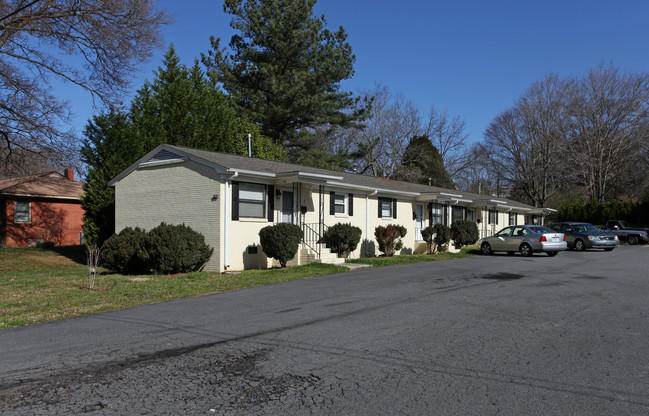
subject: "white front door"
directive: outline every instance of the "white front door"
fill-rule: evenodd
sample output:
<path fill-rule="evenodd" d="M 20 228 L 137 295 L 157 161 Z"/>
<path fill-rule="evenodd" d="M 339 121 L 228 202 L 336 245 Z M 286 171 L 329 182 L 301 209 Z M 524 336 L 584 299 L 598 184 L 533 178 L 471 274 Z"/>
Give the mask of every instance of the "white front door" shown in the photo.
<path fill-rule="evenodd" d="M 416 224 L 415 237 L 416 241 L 422 241 L 423 239 L 421 232 L 423 230 L 425 221 L 424 214 L 424 206 L 421 204 L 417 204 L 415 208 Z"/>

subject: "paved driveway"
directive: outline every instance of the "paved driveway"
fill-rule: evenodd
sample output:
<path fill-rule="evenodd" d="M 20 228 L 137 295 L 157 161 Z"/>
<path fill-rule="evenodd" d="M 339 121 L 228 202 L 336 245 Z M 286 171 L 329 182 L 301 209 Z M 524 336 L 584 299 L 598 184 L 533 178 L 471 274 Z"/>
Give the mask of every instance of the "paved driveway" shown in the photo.
<path fill-rule="evenodd" d="M 375 269 L 361 269 L 340 275 L 326 276 L 0 331 L 0 414 L 219 414 L 492 415 L 588 415 L 649 414 L 649 246 L 624 246 L 611 252 L 560 253 L 555 259 L 540 254 L 530 258 L 502 255 Z"/>

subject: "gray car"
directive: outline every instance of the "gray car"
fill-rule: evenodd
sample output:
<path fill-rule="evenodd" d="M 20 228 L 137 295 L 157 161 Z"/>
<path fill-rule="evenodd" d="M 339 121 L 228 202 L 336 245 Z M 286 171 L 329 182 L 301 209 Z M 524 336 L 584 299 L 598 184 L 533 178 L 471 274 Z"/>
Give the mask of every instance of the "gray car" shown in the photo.
<path fill-rule="evenodd" d="M 561 222 L 550 225 L 555 231 L 565 233 L 568 247 L 577 251 L 582 251 L 588 249 L 602 249 L 610 251 L 619 246 L 620 242 L 617 236 L 613 234 L 604 232 L 593 225 L 588 223 L 576 222 Z"/>
<path fill-rule="evenodd" d="M 478 241 L 478 245 L 483 254 L 491 254 L 494 252 L 506 252 L 509 254 L 513 254 L 518 251 L 525 256 L 530 256 L 534 253 L 539 252 L 544 252 L 551 256 L 557 255 L 559 251 L 563 251 L 567 249 L 566 236 L 562 233 L 558 233 L 551 229 L 544 226 L 534 225 L 517 225 L 507 227 L 492 236 L 484 238 Z"/>

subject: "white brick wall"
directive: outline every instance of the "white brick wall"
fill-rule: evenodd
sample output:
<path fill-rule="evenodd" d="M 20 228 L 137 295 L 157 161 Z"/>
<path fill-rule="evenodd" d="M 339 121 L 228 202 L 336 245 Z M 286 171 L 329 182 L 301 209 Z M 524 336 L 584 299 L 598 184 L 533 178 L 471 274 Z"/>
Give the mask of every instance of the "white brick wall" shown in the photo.
<path fill-rule="evenodd" d="M 221 180 L 215 170 L 194 162 L 189 161 L 182 163 L 137 169 L 118 182 L 115 188 L 116 200 L 116 233 L 127 227 L 138 227 L 149 230 L 163 222 L 170 224 L 184 224 L 203 234 L 207 243 L 214 248 L 214 254 L 206 266 L 206 271 L 223 271 L 223 266 L 221 261 L 223 250 L 220 243 L 221 236 L 223 204 Z"/>

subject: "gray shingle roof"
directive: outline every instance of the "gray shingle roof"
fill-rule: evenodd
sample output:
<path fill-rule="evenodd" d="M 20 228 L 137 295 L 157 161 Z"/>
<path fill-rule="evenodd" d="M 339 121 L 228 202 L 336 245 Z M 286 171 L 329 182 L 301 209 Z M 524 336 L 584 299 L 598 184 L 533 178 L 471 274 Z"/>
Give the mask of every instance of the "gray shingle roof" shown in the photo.
<path fill-rule="evenodd" d="M 198 158 L 226 169 L 253 171 L 275 175 L 289 173 L 303 173 L 330 176 L 342 177 L 342 183 L 355 186 L 399 192 L 406 192 L 424 194 L 436 194 L 440 193 L 458 195 L 460 199 L 475 201 L 497 200 L 502 201 L 508 206 L 528 209 L 535 208 L 529 205 L 503 198 L 444 188 L 400 181 L 390 179 L 330 170 L 294 164 L 248 157 L 171 145 L 161 145 L 167 149 Z"/>

